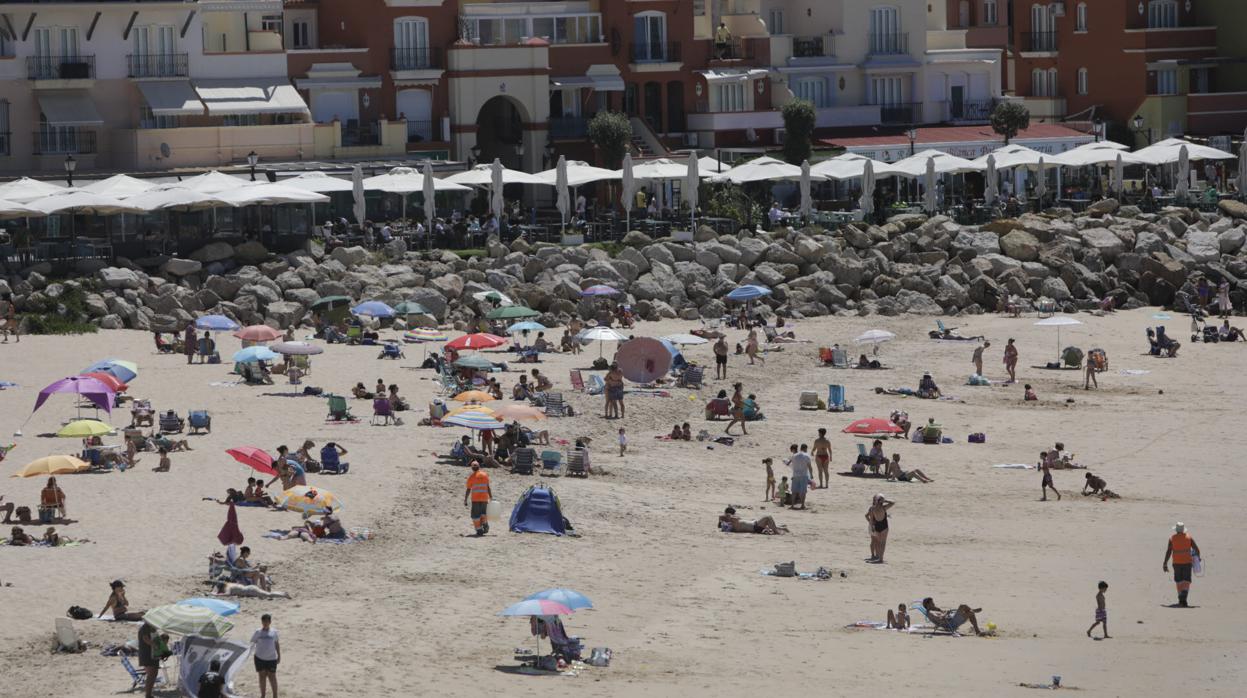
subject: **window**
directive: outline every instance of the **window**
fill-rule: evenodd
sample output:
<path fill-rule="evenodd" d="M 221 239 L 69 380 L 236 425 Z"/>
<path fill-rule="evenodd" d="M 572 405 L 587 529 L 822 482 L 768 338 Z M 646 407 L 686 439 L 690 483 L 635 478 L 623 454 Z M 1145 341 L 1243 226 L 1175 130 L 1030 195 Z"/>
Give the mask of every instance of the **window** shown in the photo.
<path fill-rule="evenodd" d="M 222 126 L 256 126 L 260 125 L 260 118 L 258 114 L 250 113 L 246 114 L 231 114 L 222 116 Z"/>
<path fill-rule="evenodd" d="M 793 94 L 799 99 L 811 102 L 817 108 L 823 108 L 832 106 L 826 78 L 802 78 L 793 82 Z"/>
<path fill-rule="evenodd" d="M 1048 95 L 1052 97 L 1060 97 L 1060 92 L 1058 80 L 1058 70 L 1054 67 L 1047 70 Z"/>
<path fill-rule="evenodd" d="M 745 95 L 747 84 L 743 81 L 715 85 L 715 92 L 718 99 L 720 112 L 737 112 L 746 110 Z"/>
<path fill-rule="evenodd" d="M 291 25 L 291 39 L 290 44 L 292 49 L 302 49 L 311 48 L 310 33 L 310 22 L 304 18 L 300 20 L 294 20 Z"/>
<path fill-rule="evenodd" d="M 770 35 L 782 35 L 785 33 L 784 20 L 784 13 L 782 9 L 770 9 L 768 27 Z"/>
<path fill-rule="evenodd" d="M 466 38 L 479 45 L 496 45 L 517 44 L 529 37 L 540 37 L 554 44 L 573 44 L 596 43 L 602 41 L 601 17 L 598 13 L 586 14 L 544 15 L 521 18 L 507 17 L 472 17 L 466 19 Z"/>
<path fill-rule="evenodd" d="M 79 152 L 80 131 L 77 127 L 57 126 L 47 123 L 45 115 L 40 114 L 40 128 L 35 146 L 37 154 L 62 154 Z"/>
<path fill-rule="evenodd" d="M 261 30 L 269 32 L 280 33 L 282 32 L 283 19 L 281 15 L 264 15 L 261 20 Z"/>
<path fill-rule="evenodd" d="M 982 24 L 987 25 L 994 25 L 998 24 L 997 4 L 996 0 L 984 0 L 983 5 L 983 20 Z"/>
<path fill-rule="evenodd" d="M 144 105 L 140 107 L 139 124 L 139 129 L 161 129 L 176 128 L 180 125 L 177 115 L 154 115 L 149 106 Z"/>
<path fill-rule="evenodd" d="M 900 16 L 896 7 L 877 7 L 870 10 L 870 38 L 869 45 L 871 54 L 893 54 L 906 52 L 902 45 L 903 40 L 900 31 Z"/>
<path fill-rule="evenodd" d="M 1059 96 L 1059 90 L 1057 78 L 1057 72 L 1054 67 L 1046 71 L 1041 69 L 1036 69 L 1032 71 L 1032 86 L 1031 95 L 1037 97 L 1055 97 Z"/>
<path fill-rule="evenodd" d="M 1079 68 L 1077 75 L 1077 93 L 1080 95 L 1088 95 L 1088 72 L 1086 68 Z"/>
<path fill-rule="evenodd" d="M 169 25 L 135 26 L 132 31 L 132 43 L 133 53 L 131 59 L 130 72 L 133 77 L 170 77 L 185 73 L 186 68 L 184 64 L 180 66 L 175 58 L 176 50 L 176 27 Z"/>
<path fill-rule="evenodd" d="M 666 33 L 666 15 L 658 12 L 645 12 L 634 16 L 634 40 L 633 62 L 661 62 L 667 60 Z"/>
<path fill-rule="evenodd" d="M 1148 28 L 1173 28 L 1178 26 L 1178 6 L 1176 0 L 1150 0 L 1148 7 Z"/>
<path fill-rule="evenodd" d="M 1055 18 L 1049 5 L 1034 4 L 1032 10 L 1030 37 L 1030 50 L 1038 52 L 1043 51 L 1052 51 L 1056 49 Z"/>
<path fill-rule="evenodd" d="M 6 156 L 11 155 L 11 134 L 9 120 L 9 102 L 6 100 L 0 100 L 0 156 Z"/>
<path fill-rule="evenodd" d="M 1165 69 L 1156 71 L 1156 94 L 1161 95 L 1174 95 L 1178 94 L 1178 75 L 1176 69 Z"/>
<path fill-rule="evenodd" d="M 1076 9 L 1076 31 L 1083 32 L 1087 32 L 1087 13 L 1088 9 L 1086 3 L 1079 3 Z"/>
<path fill-rule="evenodd" d="M 886 106 L 895 106 L 903 103 L 902 88 L 902 77 L 892 76 L 894 77 L 877 77 L 871 79 L 872 100 L 870 104 Z"/>
<path fill-rule="evenodd" d="M 705 16 L 706 12 L 705 5 L 707 0 L 692 0 L 693 14 L 695 16 Z"/>
<path fill-rule="evenodd" d="M 426 20 L 422 18 L 401 18 L 394 21 L 394 69 L 403 70 L 426 68 L 430 67 L 430 56 L 427 31 L 428 25 Z"/>

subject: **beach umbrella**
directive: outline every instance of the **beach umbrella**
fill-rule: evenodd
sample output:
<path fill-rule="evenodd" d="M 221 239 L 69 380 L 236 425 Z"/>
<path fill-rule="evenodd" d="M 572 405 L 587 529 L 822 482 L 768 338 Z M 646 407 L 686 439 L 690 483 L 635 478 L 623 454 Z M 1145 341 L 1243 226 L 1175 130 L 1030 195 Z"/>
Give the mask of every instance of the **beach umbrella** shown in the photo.
<path fill-rule="evenodd" d="M 266 325 L 250 325 L 235 332 L 231 335 L 244 341 L 261 342 L 265 342 L 277 340 L 283 336 L 281 332 Z"/>
<path fill-rule="evenodd" d="M 64 438 L 81 438 L 93 436 L 101 436 L 113 433 L 116 430 L 111 426 L 97 420 L 89 419 L 81 419 L 72 421 L 56 432 L 56 436 Z"/>
<path fill-rule="evenodd" d="M 237 514 L 234 502 L 230 501 L 228 507 L 226 520 L 217 537 L 220 543 L 225 546 L 234 545 L 241 545 L 245 539 L 238 525 Z"/>
<path fill-rule="evenodd" d="M 215 194 L 192 190 L 180 185 L 168 185 L 158 187 L 143 193 L 128 197 L 124 200 L 130 206 L 148 212 L 170 210 L 189 211 L 209 209 L 231 205 Z"/>
<path fill-rule="evenodd" d="M 111 414 L 115 392 L 102 382 L 97 379 L 84 376 L 70 376 L 54 382 L 41 390 L 38 397 L 32 413 L 40 408 L 52 394 L 62 393 L 81 395 L 100 408 Z"/>
<path fill-rule="evenodd" d="M 566 169 L 567 185 L 571 187 L 577 187 L 593 182 L 605 180 L 618 180 L 622 176 L 620 170 L 610 170 L 591 166 L 582 161 L 566 161 Z M 535 174 L 546 184 L 552 186 L 557 185 L 558 167 Z"/>
<path fill-rule="evenodd" d="M 478 301 L 490 301 L 502 305 L 511 305 L 515 303 L 511 298 L 500 292 L 495 290 L 483 291 L 473 293 L 472 297 Z"/>
<path fill-rule="evenodd" d="M 799 181 L 800 199 L 800 209 L 802 217 L 808 220 L 811 214 L 813 206 L 811 194 L 811 169 L 808 159 L 802 161 L 801 170 L 801 176 Z"/>
<path fill-rule="evenodd" d="M 649 383 L 667 374 L 672 365 L 673 355 L 660 340 L 650 337 L 637 337 L 620 344 L 616 356 L 616 361 L 624 377 L 633 382 L 642 384 Z"/>
<path fill-rule="evenodd" d="M 993 206 L 998 196 L 998 181 L 996 160 L 994 154 L 988 153 L 986 160 L 986 169 L 984 177 L 985 181 L 984 198 L 985 205 L 989 208 Z"/>
<path fill-rule="evenodd" d="M 96 194 L 85 190 L 63 188 L 52 194 L 25 203 L 30 207 L 45 214 L 65 213 L 107 215 L 123 213 L 142 213 L 147 212 L 118 198 Z"/>
<path fill-rule="evenodd" d="M 1169 138 L 1131 153 L 1136 160 L 1150 165 L 1174 164 L 1181 159 L 1181 148 L 1187 148 L 1187 161 L 1234 159 L 1234 154 L 1204 145 L 1191 142 L 1181 138 Z M 0 191 L 1 198 L 4 192 Z"/>
<path fill-rule="evenodd" d="M 637 189 L 634 177 L 634 172 L 633 161 L 630 153 L 626 153 L 622 161 L 621 176 L 621 202 L 625 211 L 626 221 L 625 230 L 630 231 L 630 214 L 634 204 L 634 200 Z"/>
<path fill-rule="evenodd" d="M 330 200 L 327 195 L 313 191 L 271 183 L 247 185 L 246 186 L 217 194 L 216 196 L 230 206 L 241 207 L 256 205 L 298 204 L 309 203 L 324 203 Z"/>
<path fill-rule="evenodd" d="M 903 429 L 889 420 L 880 418 L 864 418 L 855 420 L 842 430 L 843 433 L 860 435 L 891 434 L 903 433 Z"/>
<path fill-rule="evenodd" d="M 556 176 L 555 180 L 556 196 L 556 207 L 560 213 L 561 225 L 565 227 L 567 216 L 571 206 L 568 180 L 567 163 L 565 157 L 560 155 L 556 167 Z"/>
<path fill-rule="evenodd" d="M 429 310 L 417 302 L 411 301 L 402 301 L 394 306 L 394 312 L 399 315 L 424 314 L 429 314 Z"/>
<path fill-rule="evenodd" d="M 934 167 L 937 174 L 953 174 L 985 170 L 985 164 L 979 164 L 935 149 L 927 149 L 891 164 L 890 167 L 897 175 L 913 178 L 923 177 L 928 167 L 928 161 L 934 159 Z"/>
<path fill-rule="evenodd" d="M 24 176 L 11 182 L 0 184 L 0 199 L 22 204 L 67 190 L 65 186 L 58 183 L 41 181 Z"/>
<path fill-rule="evenodd" d="M 188 178 L 180 182 L 180 186 L 196 191 L 211 194 L 220 193 L 252 184 L 247 179 L 226 174 L 214 170 L 204 174 Z"/>
<path fill-rule="evenodd" d="M 714 175 L 711 179 L 739 184 L 751 182 L 774 180 L 795 180 L 801 178 L 801 168 L 768 156 L 762 156 L 732 168 L 722 173 Z"/>
<path fill-rule="evenodd" d="M 229 616 L 238 613 L 240 609 L 240 605 L 236 602 L 229 601 L 222 599 L 218 599 L 199 597 L 193 597 L 177 602 L 178 605 L 204 608 L 215 613 L 220 616 Z"/>
<path fill-rule="evenodd" d="M 38 217 L 43 215 L 42 212 L 20 203 L 4 199 L 0 199 L 0 218 L 11 218 Z"/>
<path fill-rule="evenodd" d="M 873 165 L 871 161 L 867 160 L 863 167 L 862 182 L 862 191 L 859 201 L 859 207 L 863 212 L 863 218 L 868 219 L 874 212 L 874 205 L 873 196 L 875 185 L 875 177 Z"/>
<path fill-rule="evenodd" d="M 493 431 L 505 429 L 505 425 L 500 423 L 491 412 L 487 413 L 479 409 L 465 410 L 442 419 L 443 425 L 457 426 L 479 431 L 488 430 Z"/>
<path fill-rule="evenodd" d="M 758 285 L 742 285 L 727 294 L 726 298 L 733 301 L 744 302 L 771 295 L 772 291 L 766 287 Z"/>
<path fill-rule="evenodd" d="M 451 399 L 458 402 L 473 403 L 482 403 L 496 400 L 489 393 L 479 390 L 467 390 L 456 395 Z"/>
<path fill-rule="evenodd" d="M 132 362 L 108 359 L 94 364 L 86 368 L 82 371 L 82 375 L 99 372 L 110 375 L 123 382 L 127 383 L 133 381 L 137 376 L 137 366 Z"/>
<path fill-rule="evenodd" d="M 856 344 L 879 344 L 890 341 L 896 338 L 895 334 L 889 331 L 878 329 L 871 329 L 860 335 L 854 340 Z"/>
<path fill-rule="evenodd" d="M 260 345 L 245 348 L 233 354 L 232 361 L 236 363 L 250 363 L 262 361 L 270 361 L 279 360 L 281 356 L 267 347 Z"/>
<path fill-rule="evenodd" d="M 509 606 L 497 614 L 501 616 L 519 617 L 528 616 L 546 616 L 569 615 L 573 613 L 573 609 L 562 603 L 546 599 L 526 599 Z M 536 636 L 537 648 L 537 656 L 540 657 L 540 636 L 539 632 Z"/>
<path fill-rule="evenodd" d="M 495 158 L 491 166 L 490 179 L 490 209 L 494 216 L 499 219 L 502 217 L 505 206 L 504 195 L 505 178 L 504 169 L 499 158 Z"/>
<path fill-rule="evenodd" d="M 491 187 L 493 183 L 493 173 L 494 167 L 492 163 L 481 163 L 468 170 L 445 177 L 444 181 L 465 185 Z M 521 184 L 548 185 L 545 181 L 535 175 L 521 171 L 509 169 L 504 166 L 496 159 L 502 169 L 502 184 Z"/>
<path fill-rule="evenodd" d="M 539 312 L 524 306 L 512 305 L 499 307 L 491 310 L 485 315 L 486 319 L 494 320 L 499 319 L 517 319 L 537 317 L 541 315 Z"/>
<path fill-rule="evenodd" d="M 425 180 L 422 195 L 422 201 L 425 211 L 427 223 L 427 233 L 431 241 L 434 229 L 435 207 L 435 197 L 434 180 L 431 163 L 426 161 L 423 168 L 424 180 Z"/>
<path fill-rule="evenodd" d="M 319 193 L 334 193 L 351 192 L 354 188 L 351 180 L 333 176 L 321 171 L 304 172 L 293 177 L 282 179 L 280 185 Z"/>
<path fill-rule="evenodd" d="M 582 290 L 580 294 L 583 297 L 606 296 L 612 296 L 619 295 L 620 291 L 610 286 L 599 284 L 590 286 Z"/>
<path fill-rule="evenodd" d="M 673 334 L 660 338 L 675 345 L 698 345 L 710 342 L 705 338 L 690 334 Z"/>
<path fill-rule="evenodd" d="M 547 600 L 562 604 L 572 610 L 593 609 L 593 604 L 589 598 L 571 589 L 559 588 L 550 588 L 531 595 L 524 600 Z"/>
<path fill-rule="evenodd" d="M 310 308 L 314 310 L 326 309 L 350 304 L 352 300 L 350 297 L 341 295 L 332 295 L 319 298 L 311 304 Z"/>
<path fill-rule="evenodd" d="M 327 509 L 331 507 L 336 511 L 342 509 L 343 505 L 340 499 L 330 491 L 322 488 L 306 486 L 296 486 L 282 492 L 279 496 L 277 502 L 278 506 L 293 511 L 316 514 L 325 513 Z"/>
<path fill-rule="evenodd" d="M 360 316 L 368 317 L 387 318 L 393 317 L 396 313 L 394 308 L 383 302 L 379 301 L 366 301 L 351 308 L 351 313 Z"/>
<path fill-rule="evenodd" d="M 302 341 L 287 341 L 271 345 L 270 350 L 279 354 L 286 355 L 316 355 L 324 353 L 324 348 L 321 346 Z"/>
<path fill-rule="evenodd" d="M 187 636 L 194 635 L 210 638 L 221 638 L 233 628 L 233 623 L 208 608 L 197 606 L 173 604 L 152 608 L 144 614 L 143 620 L 157 629 L 168 633 Z"/>
<path fill-rule="evenodd" d="M 461 336 L 447 343 L 446 347 L 457 350 L 470 349 L 482 349 L 498 347 L 509 341 L 505 338 L 490 334 L 484 333 L 474 333 Z"/>
<path fill-rule="evenodd" d="M 446 413 L 445 417 L 450 417 L 462 414 L 475 413 L 481 414 L 492 417 L 495 414 L 492 408 L 479 404 L 466 404 Z"/>
<path fill-rule="evenodd" d="M 362 225 L 366 219 L 366 202 L 365 195 L 364 180 L 361 167 L 357 165 L 352 168 L 352 213 L 356 220 L 357 224 Z"/>
<path fill-rule="evenodd" d="M 1062 327 L 1074 326 L 1083 324 L 1082 322 L 1074 318 L 1066 316 L 1055 316 L 1034 322 L 1034 326 L 1049 327 L 1057 327 L 1057 353 L 1059 361 L 1061 350 L 1060 332 Z"/>
<path fill-rule="evenodd" d="M 929 214 L 933 214 L 936 210 L 937 206 L 936 187 L 937 189 L 936 179 L 935 158 L 929 157 L 926 162 L 926 166 L 924 180 L 924 210 Z"/>
<path fill-rule="evenodd" d="M 423 191 L 425 187 L 425 177 L 423 173 L 410 167 L 394 167 L 386 173 L 364 179 L 363 184 L 366 189 L 406 195 Z M 472 190 L 468 187 L 434 177 L 433 186 L 435 191 L 452 191 L 467 192 Z"/>
<path fill-rule="evenodd" d="M 699 171 L 704 172 L 703 177 L 709 177 L 726 171 L 729 167 L 722 162 L 710 156 L 704 156 L 697 159 Z M 696 151 L 690 151 L 695 157 Z"/>
<path fill-rule="evenodd" d="M 121 198 L 128 198 L 149 191 L 158 186 L 154 181 L 140 179 L 123 174 L 118 174 L 105 179 L 79 185 L 79 189 L 106 196 Z"/>
<path fill-rule="evenodd" d="M 202 316 L 195 320 L 195 328 L 199 330 L 218 331 L 232 331 L 237 330 L 241 327 L 237 322 L 223 315 L 217 315 L 216 314 Z"/>
<path fill-rule="evenodd" d="M 538 322 L 530 321 L 521 321 L 508 326 L 507 331 L 509 334 L 513 334 L 528 331 L 538 331 L 538 332 L 547 330 L 548 328 Z"/>
<path fill-rule="evenodd" d="M 475 370 L 481 370 L 492 371 L 494 367 L 492 362 L 478 355 L 467 355 L 456 360 L 453 365 L 460 368 L 469 368 Z"/>
<path fill-rule="evenodd" d="M 68 455 L 53 455 L 38 459 L 24 466 L 11 476 L 24 478 L 53 475 L 76 473 L 85 471 L 90 469 L 90 465 L 76 457 Z"/>
<path fill-rule="evenodd" d="M 1185 202 L 1189 192 L 1190 166 L 1189 162 L 1189 151 L 1186 145 L 1182 145 L 1179 149 L 1179 154 L 1177 164 L 1177 175 L 1175 183 L 1175 199 L 1179 202 Z"/>
<path fill-rule="evenodd" d="M 815 179 L 832 179 L 837 180 L 856 179 L 864 177 L 865 169 L 869 166 L 875 176 L 891 176 L 899 173 L 886 163 L 853 153 L 843 153 L 843 154 L 821 161 L 811 167 L 811 177 Z"/>
<path fill-rule="evenodd" d="M 224 451 L 238 462 L 249 467 L 258 472 L 272 476 L 277 474 L 273 464 L 274 459 L 262 449 L 251 446 L 242 446 L 229 449 Z"/>
<path fill-rule="evenodd" d="M 1041 156 L 1039 160 L 1039 167 L 1037 173 L 1037 179 L 1035 187 L 1035 195 L 1041 208 L 1043 205 L 1043 201 L 1047 193 L 1047 179 L 1046 172 L 1044 168 L 1044 158 Z"/>
<path fill-rule="evenodd" d="M 404 341 L 415 343 L 416 342 L 443 342 L 448 339 L 448 335 L 440 330 L 429 328 L 419 328 L 406 331 L 403 336 Z"/>
<path fill-rule="evenodd" d="M 577 335 L 577 339 L 582 342 L 582 344 L 594 341 L 602 342 L 615 341 L 626 341 L 628 337 L 610 327 L 599 326 L 583 330 Z M 603 352 L 603 347 L 599 344 L 599 357 L 601 357 Z"/>
<path fill-rule="evenodd" d="M 688 157 L 686 177 L 681 193 L 690 210 L 690 228 L 694 230 L 696 226 L 695 217 L 699 200 L 700 168 L 696 150 L 690 150 Z"/>
<path fill-rule="evenodd" d="M 1124 192 L 1124 162 L 1121 153 L 1118 153 L 1113 166 L 1113 180 L 1114 190 L 1119 198 Z"/>
<path fill-rule="evenodd" d="M 96 371 L 94 372 L 79 374 L 99 380 L 115 392 L 123 392 L 128 388 L 128 384 L 122 381 L 112 374 L 102 371 Z"/>
<path fill-rule="evenodd" d="M 499 421 L 539 421 L 547 419 L 547 416 L 542 408 L 528 405 L 518 404 L 508 404 L 493 408 L 493 416 Z"/>

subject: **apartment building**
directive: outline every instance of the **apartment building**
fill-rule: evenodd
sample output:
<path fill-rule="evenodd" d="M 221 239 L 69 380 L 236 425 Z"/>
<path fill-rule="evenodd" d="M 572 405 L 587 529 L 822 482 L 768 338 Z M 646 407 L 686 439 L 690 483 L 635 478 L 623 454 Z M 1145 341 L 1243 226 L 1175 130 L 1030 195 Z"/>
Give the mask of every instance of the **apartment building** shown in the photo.
<path fill-rule="evenodd" d="M 0 4 L 0 172 L 16 174 L 63 172 L 70 156 L 80 170 L 137 170 L 243 163 L 251 152 L 264 159 L 296 159 L 312 152 L 313 138 L 306 105 L 289 81 L 281 27 L 281 0 L 96 1 L 28 0 Z"/>

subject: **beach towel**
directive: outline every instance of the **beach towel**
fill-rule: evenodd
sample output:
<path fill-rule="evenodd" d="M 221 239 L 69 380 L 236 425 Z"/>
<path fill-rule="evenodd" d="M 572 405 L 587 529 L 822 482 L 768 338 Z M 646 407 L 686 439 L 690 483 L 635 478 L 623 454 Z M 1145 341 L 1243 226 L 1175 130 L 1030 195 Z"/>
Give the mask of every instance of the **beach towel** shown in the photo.
<path fill-rule="evenodd" d="M 1133 376 L 1144 375 L 1150 373 L 1150 370 L 1128 369 L 1121 369 L 1118 373 L 1122 375 Z"/>
<path fill-rule="evenodd" d="M 995 468 L 1006 469 L 1034 469 L 1037 467 L 1035 465 L 1025 464 L 999 464 L 991 466 Z"/>
<path fill-rule="evenodd" d="M 861 629 L 884 630 L 891 632 L 918 633 L 927 633 L 936 631 L 933 625 L 926 624 L 912 624 L 906 629 L 888 628 L 886 622 L 878 621 L 862 620 L 843 626 L 847 629 Z"/>
<path fill-rule="evenodd" d="M 766 576 L 790 578 L 809 580 L 827 581 L 831 579 L 833 575 L 830 569 L 825 567 L 819 567 L 816 572 L 798 572 L 791 575 L 782 574 L 773 568 L 768 569 L 764 568 L 759 571 L 762 576 Z M 846 575 L 840 573 L 842 577 Z"/>

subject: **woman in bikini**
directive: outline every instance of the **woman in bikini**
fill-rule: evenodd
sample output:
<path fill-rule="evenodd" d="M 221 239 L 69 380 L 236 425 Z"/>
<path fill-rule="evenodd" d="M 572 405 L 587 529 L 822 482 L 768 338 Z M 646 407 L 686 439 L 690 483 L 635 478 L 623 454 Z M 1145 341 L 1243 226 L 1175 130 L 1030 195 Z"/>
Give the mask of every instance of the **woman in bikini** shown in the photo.
<path fill-rule="evenodd" d="M 871 563 L 883 563 L 889 525 L 888 524 L 887 512 L 895 503 L 885 499 L 882 494 L 877 494 L 873 499 L 872 504 L 865 516 L 870 532 L 870 545 L 871 557 L 866 560 Z"/>
<path fill-rule="evenodd" d="M 747 435 L 747 431 L 745 425 L 744 402 L 744 397 L 742 393 L 742 383 L 734 383 L 734 392 L 731 399 L 732 403 L 731 412 L 731 419 L 724 432 L 729 434 L 733 425 L 739 423 L 742 428 L 742 435 Z"/>
<path fill-rule="evenodd" d="M 765 516 L 753 521 L 744 520 L 736 516 L 736 510 L 732 507 L 727 507 L 724 512 L 718 519 L 720 530 L 732 533 L 749 533 L 769 535 L 778 535 L 790 532 L 786 527 L 778 525 L 771 516 Z"/>
<path fill-rule="evenodd" d="M 138 621 L 143 619 L 144 611 L 130 611 L 125 592 L 125 584 L 120 580 L 115 580 L 110 583 L 111 592 L 105 607 L 98 615 L 102 616 L 111 609 L 115 621 Z"/>

